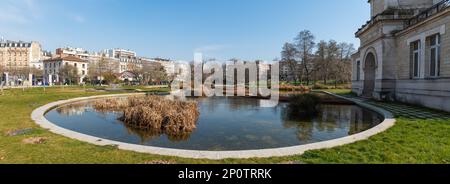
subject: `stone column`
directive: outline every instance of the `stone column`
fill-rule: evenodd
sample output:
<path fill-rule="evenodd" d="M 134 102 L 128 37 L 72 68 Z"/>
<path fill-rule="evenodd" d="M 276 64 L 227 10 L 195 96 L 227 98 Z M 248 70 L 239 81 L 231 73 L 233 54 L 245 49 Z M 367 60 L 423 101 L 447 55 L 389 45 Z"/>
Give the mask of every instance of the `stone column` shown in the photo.
<path fill-rule="evenodd" d="M 9 86 L 9 73 L 7 72 L 5 72 L 5 86 Z"/>
<path fill-rule="evenodd" d="M 48 80 L 48 85 L 51 86 L 53 85 L 53 79 L 52 75 L 49 75 Z"/>
<path fill-rule="evenodd" d="M 28 79 L 30 87 L 31 86 L 35 85 L 33 83 L 33 74 L 30 73 Z"/>

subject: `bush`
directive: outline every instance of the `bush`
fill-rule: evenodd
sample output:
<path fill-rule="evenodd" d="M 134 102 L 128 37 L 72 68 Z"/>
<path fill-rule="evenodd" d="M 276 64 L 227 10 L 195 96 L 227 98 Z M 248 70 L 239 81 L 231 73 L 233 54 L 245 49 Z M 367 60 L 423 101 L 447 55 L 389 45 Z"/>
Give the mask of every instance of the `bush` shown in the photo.
<path fill-rule="evenodd" d="M 321 89 L 325 90 L 330 89 L 351 89 L 351 84 L 340 84 L 336 86 L 334 84 L 330 85 L 326 85 L 318 83 L 317 83 L 313 85 L 313 89 Z"/>
<path fill-rule="evenodd" d="M 301 85 L 299 86 L 292 85 L 286 84 L 280 84 L 279 86 L 279 90 L 282 91 L 289 91 L 302 92 L 304 93 L 309 92 L 312 90 L 309 87 Z"/>
<path fill-rule="evenodd" d="M 290 116 L 313 116 L 317 114 L 319 110 L 320 98 L 316 95 L 308 93 L 307 94 L 295 95 L 290 98 L 288 107 Z"/>

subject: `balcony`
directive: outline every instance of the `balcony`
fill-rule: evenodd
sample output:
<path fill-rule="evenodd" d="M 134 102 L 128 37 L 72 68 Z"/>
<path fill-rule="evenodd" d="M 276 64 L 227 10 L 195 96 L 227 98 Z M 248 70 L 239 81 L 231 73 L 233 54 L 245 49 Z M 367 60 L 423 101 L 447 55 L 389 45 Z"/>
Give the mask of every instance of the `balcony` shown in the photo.
<path fill-rule="evenodd" d="M 358 30 L 356 33 L 357 36 L 364 31 L 373 25 L 381 21 L 391 20 L 404 21 L 404 29 L 408 28 L 417 24 L 427 19 L 432 16 L 444 11 L 445 10 L 450 7 L 450 0 L 444 0 L 429 8 L 421 10 L 419 14 L 416 14 L 414 9 L 391 9 L 384 12 L 375 16 Z"/>
<path fill-rule="evenodd" d="M 450 7 L 450 0 L 444 0 L 439 3 L 438 3 L 431 7 L 423 11 L 417 15 L 405 22 L 405 29 L 415 25 L 427 19 L 432 16 L 444 11 L 445 10 Z"/>
<path fill-rule="evenodd" d="M 361 27 L 356 33 L 357 36 L 364 31 L 370 27 L 381 21 L 389 21 L 387 20 L 394 21 L 406 21 L 410 19 L 414 16 L 414 12 L 413 10 L 395 9 L 389 9 L 391 10 L 386 10 L 386 11 L 375 16 L 370 20 L 366 22 L 366 24 Z"/>

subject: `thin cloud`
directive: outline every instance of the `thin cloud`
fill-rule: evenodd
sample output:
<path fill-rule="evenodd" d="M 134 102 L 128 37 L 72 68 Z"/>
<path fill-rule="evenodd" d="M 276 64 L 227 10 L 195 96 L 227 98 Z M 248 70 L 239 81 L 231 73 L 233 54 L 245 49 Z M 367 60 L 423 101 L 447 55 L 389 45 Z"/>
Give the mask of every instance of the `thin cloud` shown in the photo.
<path fill-rule="evenodd" d="M 28 12 L 31 11 L 30 6 L 32 1 L 28 0 L 4 0 L 4 2 L 2 2 L 2 7 L 0 13 L 0 22 L 12 23 L 21 24 L 29 23 L 33 17 L 29 14 L 24 12 Z"/>
<path fill-rule="evenodd" d="M 25 24 L 33 22 L 36 20 L 41 18 L 43 13 L 40 6 L 39 5 L 43 3 L 40 0 L 40 4 L 35 2 L 37 1 L 35 0 L 2 0 L 1 4 L 0 18 L 0 22 L 6 23 L 21 24 Z"/>
<path fill-rule="evenodd" d="M 80 15 L 72 15 L 71 18 L 72 20 L 78 23 L 84 23 L 86 21 L 84 17 Z"/>
<path fill-rule="evenodd" d="M 220 44 L 216 44 L 214 45 L 208 45 L 204 46 L 194 49 L 195 52 L 204 53 L 212 52 L 216 52 L 224 50 L 229 48 L 231 46 L 227 45 Z"/>

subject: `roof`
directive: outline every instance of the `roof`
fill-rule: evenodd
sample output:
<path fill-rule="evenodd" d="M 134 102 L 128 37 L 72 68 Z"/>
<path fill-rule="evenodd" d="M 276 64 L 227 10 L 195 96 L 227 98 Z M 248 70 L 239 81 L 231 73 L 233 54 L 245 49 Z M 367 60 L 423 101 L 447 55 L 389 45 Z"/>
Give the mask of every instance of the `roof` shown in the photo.
<path fill-rule="evenodd" d="M 129 71 L 127 71 L 120 73 L 116 74 L 115 73 L 116 77 L 127 78 L 132 78 L 136 77 L 136 73 L 135 75 L 134 73 Z"/>
<path fill-rule="evenodd" d="M 65 61 L 80 62 L 87 62 L 87 61 L 75 56 L 67 56 L 63 57 L 60 56 L 46 60 L 44 60 L 44 62 L 59 61 Z"/>

